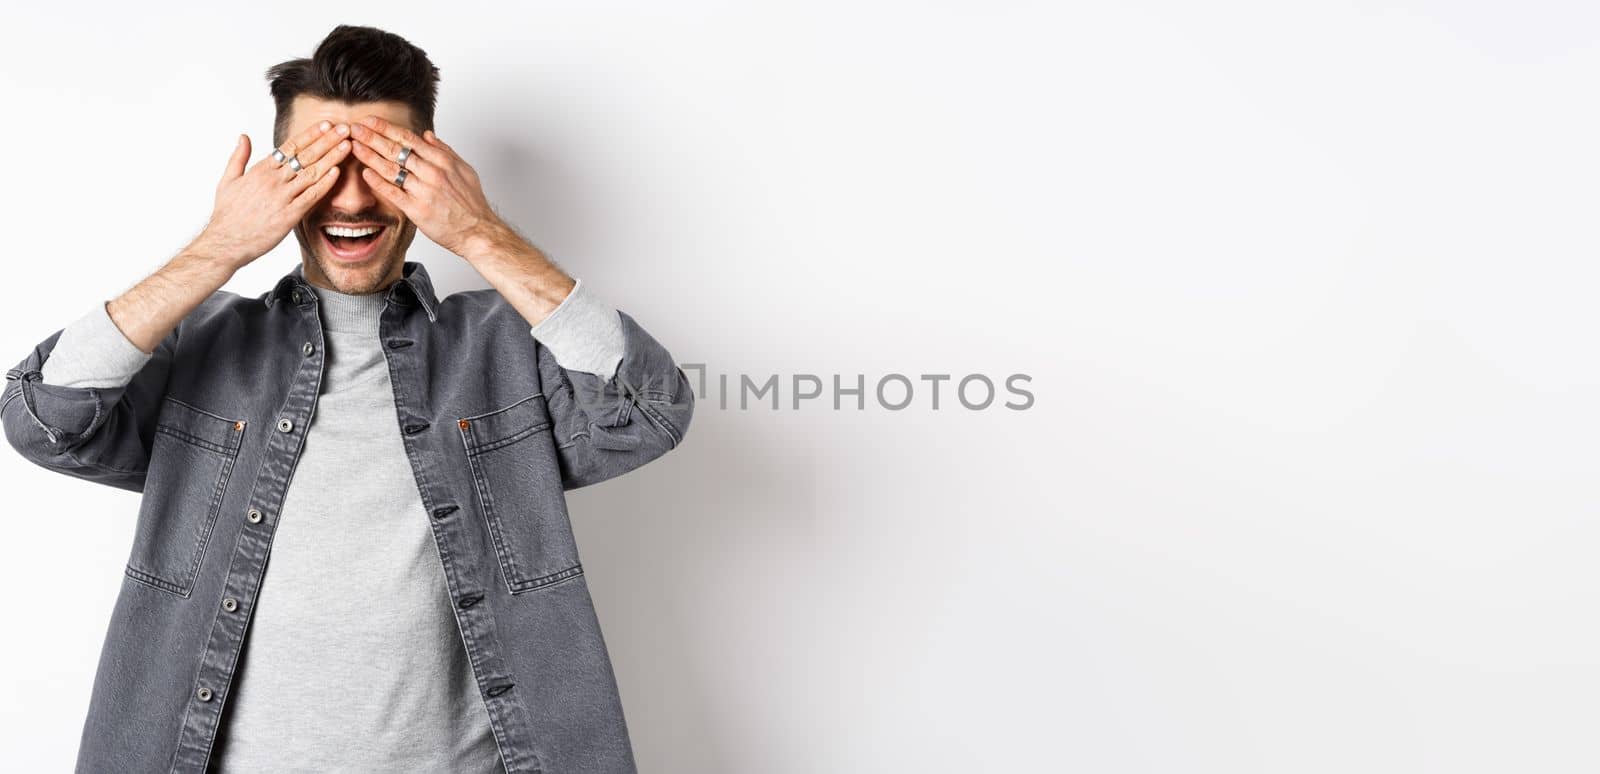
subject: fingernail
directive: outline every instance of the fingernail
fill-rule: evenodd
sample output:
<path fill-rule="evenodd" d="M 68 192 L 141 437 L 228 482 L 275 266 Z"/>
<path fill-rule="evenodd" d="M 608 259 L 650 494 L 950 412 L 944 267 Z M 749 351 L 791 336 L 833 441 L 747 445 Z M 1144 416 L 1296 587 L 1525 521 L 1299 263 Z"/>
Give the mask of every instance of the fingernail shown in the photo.
<path fill-rule="evenodd" d="M 351 145 L 348 141 L 344 141 L 340 143 L 339 148 L 340 151 L 345 151 L 351 149 Z"/>
<path fill-rule="evenodd" d="M 325 120 L 320 123 L 320 129 L 323 131 L 327 131 L 331 126 L 330 122 Z"/>
<path fill-rule="evenodd" d="M 349 134 L 350 129 L 348 125 L 342 123 L 337 126 L 337 131 L 341 136 Z"/>

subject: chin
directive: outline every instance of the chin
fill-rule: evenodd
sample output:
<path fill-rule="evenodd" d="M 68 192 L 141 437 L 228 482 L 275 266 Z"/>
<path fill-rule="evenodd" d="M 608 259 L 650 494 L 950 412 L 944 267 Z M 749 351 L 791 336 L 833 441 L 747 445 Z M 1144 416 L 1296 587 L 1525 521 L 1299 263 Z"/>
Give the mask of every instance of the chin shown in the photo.
<path fill-rule="evenodd" d="M 366 294 L 376 292 L 383 289 L 386 279 L 400 260 L 399 256 L 382 255 L 354 265 L 320 253 L 315 256 L 321 272 L 337 292 L 348 294 Z"/>

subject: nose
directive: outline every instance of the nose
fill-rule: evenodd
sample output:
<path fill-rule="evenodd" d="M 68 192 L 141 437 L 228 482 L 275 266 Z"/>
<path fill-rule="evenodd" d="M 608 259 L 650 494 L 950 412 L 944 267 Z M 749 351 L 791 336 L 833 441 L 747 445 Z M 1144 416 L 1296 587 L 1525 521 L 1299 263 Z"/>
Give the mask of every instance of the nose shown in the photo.
<path fill-rule="evenodd" d="M 333 210 L 353 214 L 367 212 L 375 208 L 379 201 L 360 173 L 365 165 L 353 154 L 346 158 L 340 166 L 340 171 L 332 189 L 327 196 L 327 206 Z"/>

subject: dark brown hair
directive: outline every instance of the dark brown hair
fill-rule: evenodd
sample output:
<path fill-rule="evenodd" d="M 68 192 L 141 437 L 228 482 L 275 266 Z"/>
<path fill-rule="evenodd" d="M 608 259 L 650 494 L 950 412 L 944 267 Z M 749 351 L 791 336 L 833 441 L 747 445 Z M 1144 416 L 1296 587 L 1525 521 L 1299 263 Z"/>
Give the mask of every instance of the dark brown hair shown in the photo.
<path fill-rule="evenodd" d="M 434 128 L 434 115 L 437 98 L 439 72 L 424 51 L 398 35 L 371 27 L 339 24 L 319 43 L 312 57 L 289 60 L 269 68 L 266 74 L 276 107 L 273 140 L 274 148 L 285 142 L 293 100 L 301 95 L 350 103 L 392 101 L 408 105 L 417 123 L 413 128 L 418 133 Z"/>

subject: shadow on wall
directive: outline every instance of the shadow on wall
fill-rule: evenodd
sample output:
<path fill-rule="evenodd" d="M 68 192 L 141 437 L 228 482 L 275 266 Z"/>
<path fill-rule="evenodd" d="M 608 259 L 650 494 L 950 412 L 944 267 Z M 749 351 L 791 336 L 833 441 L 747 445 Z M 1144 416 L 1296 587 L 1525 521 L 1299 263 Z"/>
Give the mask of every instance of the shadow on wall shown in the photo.
<path fill-rule="evenodd" d="M 608 229 L 615 229 L 624 224 L 603 222 L 605 207 L 597 202 L 591 205 L 585 193 L 585 177 L 563 166 L 565 160 L 557 153 L 542 154 L 527 138 L 506 135 L 492 135 L 476 143 L 479 157 L 466 159 L 479 172 L 490 200 L 505 220 L 513 224 L 537 245 L 541 235 L 559 229 L 563 243 L 575 245 L 591 244 Z M 553 256 L 559 265 L 561 256 Z"/>

